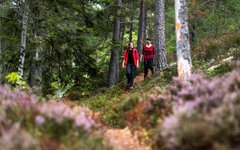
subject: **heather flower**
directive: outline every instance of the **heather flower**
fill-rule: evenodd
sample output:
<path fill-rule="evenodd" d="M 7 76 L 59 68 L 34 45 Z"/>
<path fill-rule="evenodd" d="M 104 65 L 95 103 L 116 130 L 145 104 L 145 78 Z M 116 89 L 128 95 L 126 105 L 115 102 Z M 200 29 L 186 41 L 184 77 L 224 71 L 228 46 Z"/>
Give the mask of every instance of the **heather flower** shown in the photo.
<path fill-rule="evenodd" d="M 40 113 L 41 114 L 49 118 L 49 119 L 53 119 L 54 120 L 59 124 L 61 124 L 64 120 L 73 118 L 73 114 L 70 107 L 65 104 L 58 102 L 60 103 L 54 102 L 50 102 L 52 103 L 44 103 L 40 105 L 39 104 L 37 108 Z"/>
<path fill-rule="evenodd" d="M 28 107 L 32 106 L 37 103 L 37 98 L 33 95 L 26 94 L 25 92 L 20 92 L 22 91 L 16 92 L 18 91 L 13 91 L 7 86 L 3 86 L 1 87 L 0 88 L 0 100 L 3 106 L 8 107 L 9 107 L 15 103 L 23 107 Z"/>
<path fill-rule="evenodd" d="M 44 103 L 38 106 L 37 108 L 40 114 L 46 117 L 55 121 L 59 124 L 63 124 L 64 122 L 65 121 L 72 120 L 77 127 L 82 127 L 87 130 L 93 126 L 94 125 L 94 121 L 91 119 L 87 117 L 86 113 L 88 110 L 88 109 L 81 107 L 76 107 L 72 108 L 65 104 L 60 102 L 51 102 L 47 103 Z"/>
<path fill-rule="evenodd" d="M 36 97 L 32 95 L 27 94 L 23 92 L 19 92 L 13 91 L 8 87 L 0 87 L 0 149 L 34 149 L 38 150 L 38 145 L 34 138 L 27 132 L 29 130 L 28 127 L 34 128 L 38 128 L 38 131 L 42 134 L 46 134 L 46 137 L 50 137 L 58 140 L 65 139 L 61 137 L 76 135 L 79 136 L 78 140 L 82 140 L 82 137 L 87 138 L 83 135 L 89 135 L 87 140 L 95 142 L 94 136 L 90 136 L 91 132 L 82 133 L 79 128 L 83 129 L 87 131 L 91 131 L 90 129 L 95 126 L 95 122 L 88 116 L 88 109 L 84 107 L 76 107 L 72 108 L 62 102 L 58 102 L 54 101 L 52 102 L 38 103 Z M 32 122 L 42 127 L 31 125 Z M 24 124 L 24 128 L 20 127 Z M 56 132 L 57 129 L 60 132 Z"/>
<path fill-rule="evenodd" d="M 165 144 L 168 146 L 166 147 L 173 147 L 177 144 L 177 140 L 176 133 L 177 135 L 177 130 L 179 127 L 179 118 L 176 118 L 178 117 L 172 115 L 172 116 L 167 117 L 165 118 L 161 127 L 161 131 L 160 131 L 162 136 L 169 142 Z"/>
<path fill-rule="evenodd" d="M 201 137 L 207 139 L 207 143 L 212 144 L 224 141 L 231 146 L 238 148 L 235 143 L 240 135 L 239 115 L 240 105 L 240 71 L 233 71 L 221 77 L 208 78 L 202 75 L 196 75 L 192 77 L 188 83 L 186 83 L 177 80 L 176 86 L 169 87 L 168 92 L 165 92 L 166 97 L 170 98 L 170 100 L 174 101 L 172 108 L 172 115 L 165 118 L 162 124 L 160 132 L 165 141 L 166 146 L 171 149 L 178 149 L 184 147 L 189 143 L 183 142 L 183 144 L 180 140 L 193 139 L 187 142 L 192 143 L 199 139 L 196 139 L 199 135 L 204 136 L 209 136 L 214 137 L 212 138 L 206 137 Z M 208 133 L 198 125 L 198 123 L 193 124 L 197 120 L 203 124 L 201 125 L 207 127 L 210 129 L 215 129 Z M 182 129 L 186 123 L 190 129 Z M 197 128 L 196 136 L 194 132 Z M 206 144 L 203 139 L 203 145 Z M 217 135 L 221 132 L 221 136 Z M 201 143 L 197 143 L 197 145 L 201 145 Z M 193 145 L 187 145 L 190 147 Z M 214 138 L 215 137 L 220 137 L 218 138 Z"/>
<path fill-rule="evenodd" d="M 75 117 L 75 125 L 78 127 L 82 127 L 86 130 L 88 130 L 94 125 L 94 121 L 90 119 L 87 118 L 85 114 L 86 113 L 81 113 L 81 114 Z"/>
<path fill-rule="evenodd" d="M 37 117 L 36 115 L 35 122 L 37 125 L 41 125 L 45 123 L 45 118 L 42 116 L 38 115 Z"/>
<path fill-rule="evenodd" d="M 28 149 L 33 148 L 37 150 L 39 149 L 36 141 L 32 136 L 25 131 L 21 130 L 20 127 L 20 123 L 16 123 L 12 125 L 8 125 L 8 129 L 7 129 L 2 126 L 0 126 L 0 143 L 1 147 L 0 149 L 5 149 L 3 150 L 12 149 Z"/>
<path fill-rule="evenodd" d="M 184 105 L 184 106 L 188 112 L 189 111 L 194 110 L 199 104 L 201 102 L 197 101 L 188 101 L 190 102 L 186 102 Z"/>

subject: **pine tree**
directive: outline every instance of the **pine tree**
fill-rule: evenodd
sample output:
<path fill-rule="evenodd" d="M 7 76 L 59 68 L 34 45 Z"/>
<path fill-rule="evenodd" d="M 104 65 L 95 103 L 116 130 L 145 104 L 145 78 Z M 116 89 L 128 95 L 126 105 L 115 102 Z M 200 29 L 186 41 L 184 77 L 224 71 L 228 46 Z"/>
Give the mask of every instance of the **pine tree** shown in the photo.
<path fill-rule="evenodd" d="M 145 19 L 146 13 L 145 13 L 146 11 L 145 0 L 141 0 L 140 3 L 140 9 L 139 22 L 138 35 L 137 48 L 140 55 L 142 52 L 142 50 L 144 42 L 144 34 L 145 34 L 144 30 L 146 29 L 145 26 L 145 21 L 146 17 Z"/>
<path fill-rule="evenodd" d="M 111 57 L 109 66 L 108 79 L 108 86 L 111 87 L 112 87 L 117 83 L 119 75 L 119 52 L 120 34 L 120 22 L 119 15 L 121 10 L 120 9 L 120 5 L 122 2 L 122 0 L 116 0 L 115 2 L 117 6 L 117 13 L 114 20 L 113 41 L 113 46 L 111 52 Z"/>
<path fill-rule="evenodd" d="M 1 85 L 3 78 L 2 80 L 3 73 L 2 62 L 3 64 L 2 55 L 2 33 L 1 35 L 2 27 L 2 19 L 0 16 L 0 83 Z"/>
<path fill-rule="evenodd" d="M 165 30 L 165 0 L 157 0 L 155 1 L 156 7 L 155 11 L 156 17 L 155 32 L 156 36 L 155 34 L 156 42 L 155 40 L 156 50 L 156 71 L 161 71 L 167 67 L 166 49 L 166 45 Z"/>

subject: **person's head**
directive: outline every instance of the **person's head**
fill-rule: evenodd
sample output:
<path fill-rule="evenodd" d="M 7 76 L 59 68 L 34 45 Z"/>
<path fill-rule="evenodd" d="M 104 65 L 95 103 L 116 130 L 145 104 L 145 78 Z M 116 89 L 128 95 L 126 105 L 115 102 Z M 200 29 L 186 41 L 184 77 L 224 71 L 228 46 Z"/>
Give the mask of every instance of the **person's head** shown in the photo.
<path fill-rule="evenodd" d="M 134 43 L 132 42 L 129 43 L 129 48 L 134 48 Z"/>
<path fill-rule="evenodd" d="M 147 44 L 151 44 L 152 43 L 150 38 L 147 38 Z"/>

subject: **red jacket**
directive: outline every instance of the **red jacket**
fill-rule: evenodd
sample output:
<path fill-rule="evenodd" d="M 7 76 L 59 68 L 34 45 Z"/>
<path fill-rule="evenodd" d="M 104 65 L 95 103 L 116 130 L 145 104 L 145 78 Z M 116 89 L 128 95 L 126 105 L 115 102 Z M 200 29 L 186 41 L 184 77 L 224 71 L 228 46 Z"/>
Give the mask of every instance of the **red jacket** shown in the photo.
<path fill-rule="evenodd" d="M 136 68 L 137 66 L 137 62 L 139 59 L 139 57 L 138 52 L 136 48 L 133 48 L 133 54 L 134 64 Z M 128 63 L 128 53 L 129 49 L 128 49 L 124 51 L 124 57 L 125 65 L 129 64 Z"/>

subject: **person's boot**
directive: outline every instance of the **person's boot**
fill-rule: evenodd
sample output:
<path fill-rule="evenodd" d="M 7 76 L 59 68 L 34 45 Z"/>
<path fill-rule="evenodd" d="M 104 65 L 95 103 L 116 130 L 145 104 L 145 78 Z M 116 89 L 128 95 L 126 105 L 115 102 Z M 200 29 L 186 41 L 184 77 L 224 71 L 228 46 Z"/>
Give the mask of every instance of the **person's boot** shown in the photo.
<path fill-rule="evenodd" d="M 152 67 L 151 72 L 153 76 L 154 74 L 154 69 Z"/>
<path fill-rule="evenodd" d="M 133 86 L 129 86 L 131 87 L 128 89 L 133 90 Z"/>
<path fill-rule="evenodd" d="M 148 75 L 144 74 L 144 80 L 148 77 L 146 76 Z"/>

